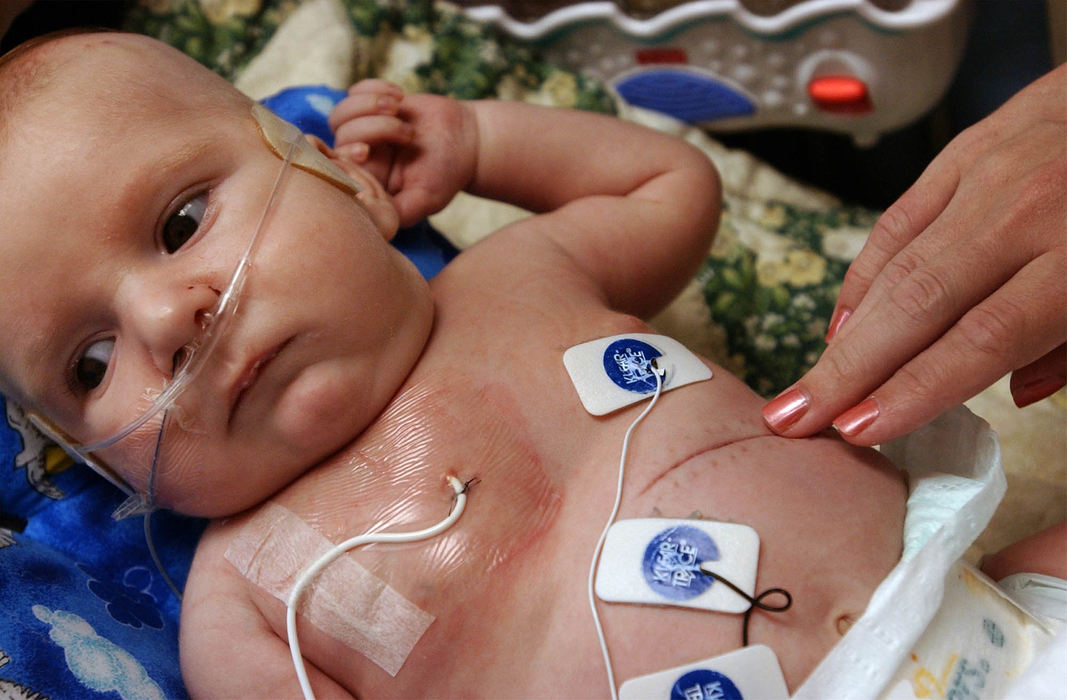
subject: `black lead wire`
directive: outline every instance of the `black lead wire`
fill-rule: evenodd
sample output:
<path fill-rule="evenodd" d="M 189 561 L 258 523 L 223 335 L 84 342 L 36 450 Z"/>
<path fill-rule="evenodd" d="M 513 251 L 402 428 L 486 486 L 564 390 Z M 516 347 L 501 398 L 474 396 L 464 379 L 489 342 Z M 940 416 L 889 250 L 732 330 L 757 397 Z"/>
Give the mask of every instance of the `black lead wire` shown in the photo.
<path fill-rule="evenodd" d="M 751 613 L 757 608 L 767 612 L 784 612 L 792 606 L 792 595 L 784 589 L 777 587 L 766 589 L 754 597 L 749 595 L 732 582 L 718 574 L 706 568 L 702 562 L 699 569 L 705 574 L 722 583 L 750 603 L 749 608 L 744 612 L 742 632 L 742 646 L 748 646 L 748 630 Z M 776 593 L 783 595 L 786 601 L 782 604 L 777 606 L 764 603 L 763 598 Z"/>

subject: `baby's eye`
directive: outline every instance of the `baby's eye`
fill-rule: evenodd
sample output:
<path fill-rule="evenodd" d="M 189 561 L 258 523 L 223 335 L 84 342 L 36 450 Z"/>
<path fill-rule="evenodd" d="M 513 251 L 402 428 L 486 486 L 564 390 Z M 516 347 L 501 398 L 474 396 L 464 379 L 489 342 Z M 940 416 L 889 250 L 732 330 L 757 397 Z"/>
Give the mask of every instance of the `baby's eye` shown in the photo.
<path fill-rule="evenodd" d="M 182 247 L 196 232 L 201 224 L 208 205 L 208 195 L 206 192 L 195 196 L 182 205 L 178 210 L 168 216 L 163 223 L 161 233 L 161 243 L 166 252 L 172 254 Z"/>
<path fill-rule="evenodd" d="M 113 352 L 115 342 L 113 338 L 109 338 L 96 341 L 89 345 L 76 361 L 73 370 L 73 378 L 77 387 L 86 390 L 91 390 L 100 385 L 104 378 Z"/>

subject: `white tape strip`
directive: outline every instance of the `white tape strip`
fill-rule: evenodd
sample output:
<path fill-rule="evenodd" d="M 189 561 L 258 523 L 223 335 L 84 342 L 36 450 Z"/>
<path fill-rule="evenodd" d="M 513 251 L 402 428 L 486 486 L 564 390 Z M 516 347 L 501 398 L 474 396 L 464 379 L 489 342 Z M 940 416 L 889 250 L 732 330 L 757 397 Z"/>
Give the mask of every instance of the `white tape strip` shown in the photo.
<path fill-rule="evenodd" d="M 418 641 L 434 619 L 348 555 L 344 555 L 336 560 L 319 575 L 303 595 L 298 611 L 318 629 L 362 654 L 394 677 Z M 246 578 L 283 602 L 288 600 L 290 591 L 301 572 L 334 545 L 287 508 L 270 502 L 252 518 L 228 547 L 225 556 Z"/>

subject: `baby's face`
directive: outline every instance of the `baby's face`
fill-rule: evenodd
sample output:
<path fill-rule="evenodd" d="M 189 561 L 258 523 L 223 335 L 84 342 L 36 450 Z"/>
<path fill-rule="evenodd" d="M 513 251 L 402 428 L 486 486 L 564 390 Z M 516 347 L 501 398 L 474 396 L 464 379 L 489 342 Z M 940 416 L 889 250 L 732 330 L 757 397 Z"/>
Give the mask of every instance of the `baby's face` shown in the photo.
<path fill-rule="evenodd" d="M 103 438 L 137 417 L 169 378 L 219 298 L 259 221 L 282 161 L 267 148 L 247 105 L 231 97 L 225 82 L 174 51 L 140 37 L 89 35 L 63 38 L 55 48 L 62 64 L 46 90 L 18 108 L 0 149 L 0 286 L 6 297 L 0 308 L 0 387 L 30 410 L 44 415 L 82 444 Z M 170 410 L 155 483 L 160 503 L 202 516 L 231 513 L 258 502 L 354 438 L 386 404 L 418 359 L 433 319 L 427 286 L 415 269 L 386 242 L 389 235 L 348 192 L 301 170 L 290 167 L 255 253 L 236 314 L 200 372 Z M 161 423 L 159 417 L 98 455 L 136 489 L 143 491 Z"/>

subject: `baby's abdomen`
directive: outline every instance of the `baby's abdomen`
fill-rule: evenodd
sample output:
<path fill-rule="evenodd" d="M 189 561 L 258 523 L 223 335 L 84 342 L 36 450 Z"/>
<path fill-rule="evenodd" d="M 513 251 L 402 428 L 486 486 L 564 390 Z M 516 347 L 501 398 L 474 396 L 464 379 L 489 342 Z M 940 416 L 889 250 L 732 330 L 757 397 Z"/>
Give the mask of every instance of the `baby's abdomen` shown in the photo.
<path fill-rule="evenodd" d="M 624 503 L 619 518 L 690 518 L 749 525 L 760 538 L 755 593 L 778 587 L 791 592 L 792 608 L 782 613 L 755 612 L 751 617 L 748 642 L 766 644 L 776 652 L 790 690 L 795 689 L 865 608 L 873 590 L 899 560 L 906 490 L 898 472 L 874 451 L 855 448 L 828 436 L 799 440 L 758 433 L 688 457 L 654 475 L 644 475 L 649 485 Z M 619 670 L 630 677 L 724 653 L 741 646 L 742 615 L 713 612 L 672 612 L 673 623 L 665 624 L 656 620 L 663 612 L 655 608 L 601 604 L 606 622 L 647 631 L 616 644 Z M 668 653 L 649 653 L 650 639 L 660 639 L 667 650 L 683 629 L 686 640 L 669 664 Z M 766 602 L 782 601 L 777 595 Z"/>

